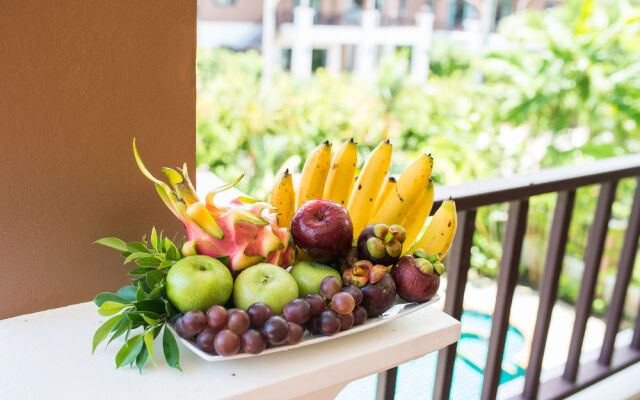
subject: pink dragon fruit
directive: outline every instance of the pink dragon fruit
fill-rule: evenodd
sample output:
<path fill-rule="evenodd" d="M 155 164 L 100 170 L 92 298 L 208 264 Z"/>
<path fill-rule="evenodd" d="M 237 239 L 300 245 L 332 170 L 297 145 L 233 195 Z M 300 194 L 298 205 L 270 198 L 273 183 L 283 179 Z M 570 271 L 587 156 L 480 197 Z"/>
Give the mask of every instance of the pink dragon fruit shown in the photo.
<path fill-rule="evenodd" d="M 214 257 L 229 257 L 228 266 L 234 276 L 247 267 L 263 262 L 274 264 L 285 268 L 293 264 L 295 253 L 295 246 L 288 228 L 277 226 L 275 214 L 269 212 L 272 208 L 269 204 L 241 197 L 232 201 L 228 207 L 217 207 L 214 202 L 215 195 L 234 186 L 243 176 L 228 184 L 213 190 L 206 197 L 204 203 L 199 200 L 188 176 L 186 163 L 178 170 L 163 167 L 162 171 L 167 178 L 173 189 L 166 183 L 152 176 L 142 162 L 134 140 L 133 145 L 134 155 L 139 168 L 146 177 L 155 183 L 156 190 L 169 209 L 182 221 L 187 232 L 188 240 L 183 244 L 182 251 L 185 256 L 198 254 Z"/>

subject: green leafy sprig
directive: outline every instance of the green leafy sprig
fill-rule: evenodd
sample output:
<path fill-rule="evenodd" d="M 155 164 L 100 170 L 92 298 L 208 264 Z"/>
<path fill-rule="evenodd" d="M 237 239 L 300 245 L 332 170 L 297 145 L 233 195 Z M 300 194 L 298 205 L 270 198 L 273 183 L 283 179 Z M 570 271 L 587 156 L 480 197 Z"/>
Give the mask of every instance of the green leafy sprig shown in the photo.
<path fill-rule="evenodd" d="M 99 344 L 108 339 L 107 344 L 124 334 L 125 342 L 116 355 L 116 367 L 136 365 L 140 372 L 149 359 L 155 364 L 153 356 L 153 340 L 163 332 L 162 343 L 164 356 L 169 366 L 181 370 L 179 362 L 179 350 L 174 336 L 165 323 L 180 312 L 170 302 L 166 294 L 166 274 L 175 263 L 183 257 L 181 250 L 182 242 L 177 246 L 168 238 L 157 232 L 154 226 L 148 242 L 145 234 L 140 241 L 127 243 L 115 237 L 109 237 L 97 240 L 96 243 L 121 251 L 125 264 L 135 261 L 136 267 L 127 274 L 135 276 L 130 279 L 131 285 L 120 288 L 116 293 L 104 292 L 97 295 L 93 301 L 98 307 L 98 313 L 103 316 L 113 316 L 98 328 L 93 337 L 92 354 Z"/>

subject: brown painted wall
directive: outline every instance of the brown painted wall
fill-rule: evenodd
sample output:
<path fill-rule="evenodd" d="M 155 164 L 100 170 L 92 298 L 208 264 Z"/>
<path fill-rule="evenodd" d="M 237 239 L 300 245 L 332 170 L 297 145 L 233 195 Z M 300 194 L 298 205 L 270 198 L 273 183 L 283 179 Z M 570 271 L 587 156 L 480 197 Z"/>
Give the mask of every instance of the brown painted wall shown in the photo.
<path fill-rule="evenodd" d="M 195 144 L 195 86 L 196 0 L 178 0 L 154 2 L 132 0 L 114 2 L 75 0 L 53 1 L 23 0 L 2 2 L 0 17 L 0 170 L 2 177 L 0 192 L 0 318 L 86 301 L 102 290 L 114 290 L 126 282 L 126 269 L 116 251 L 91 244 L 95 239 L 106 236 L 117 236 L 129 240 L 137 239 L 154 224 L 171 232 L 181 232 L 181 227 L 156 195 L 153 185 L 138 172 L 131 151 L 131 138 L 136 135 L 144 160 L 154 172 L 164 165 L 175 166 L 185 161 L 194 168 Z"/>

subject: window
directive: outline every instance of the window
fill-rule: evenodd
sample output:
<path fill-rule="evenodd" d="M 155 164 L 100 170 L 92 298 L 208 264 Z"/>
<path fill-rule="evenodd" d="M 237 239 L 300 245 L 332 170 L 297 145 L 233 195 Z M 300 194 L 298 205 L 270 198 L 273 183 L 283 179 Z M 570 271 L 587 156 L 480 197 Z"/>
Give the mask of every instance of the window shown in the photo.
<path fill-rule="evenodd" d="M 218 5 L 227 6 L 235 5 L 236 0 L 212 0 L 214 5 Z"/>

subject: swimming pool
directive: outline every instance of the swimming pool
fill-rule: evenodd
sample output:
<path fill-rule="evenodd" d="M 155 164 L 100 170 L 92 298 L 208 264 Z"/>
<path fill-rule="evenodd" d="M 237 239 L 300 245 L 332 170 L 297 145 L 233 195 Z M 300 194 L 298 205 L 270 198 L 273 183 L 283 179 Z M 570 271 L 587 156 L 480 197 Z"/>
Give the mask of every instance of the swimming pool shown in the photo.
<path fill-rule="evenodd" d="M 471 399 L 480 397 L 482 384 L 484 365 L 486 361 L 491 325 L 491 315 L 471 310 L 465 310 L 461 318 L 462 332 L 458 345 L 458 349 L 454 368 L 451 395 L 451 399 Z M 399 366 L 395 399 L 408 400 L 418 398 L 431 398 L 435 376 L 437 352 Z M 501 378 L 501 384 L 524 375 L 524 369 L 515 363 L 514 358 L 523 348 L 525 344 L 524 337 L 518 329 L 510 325 L 507 332 Z M 336 398 L 340 400 L 369 400 L 375 398 L 376 374 L 353 382 L 344 388 Z"/>

